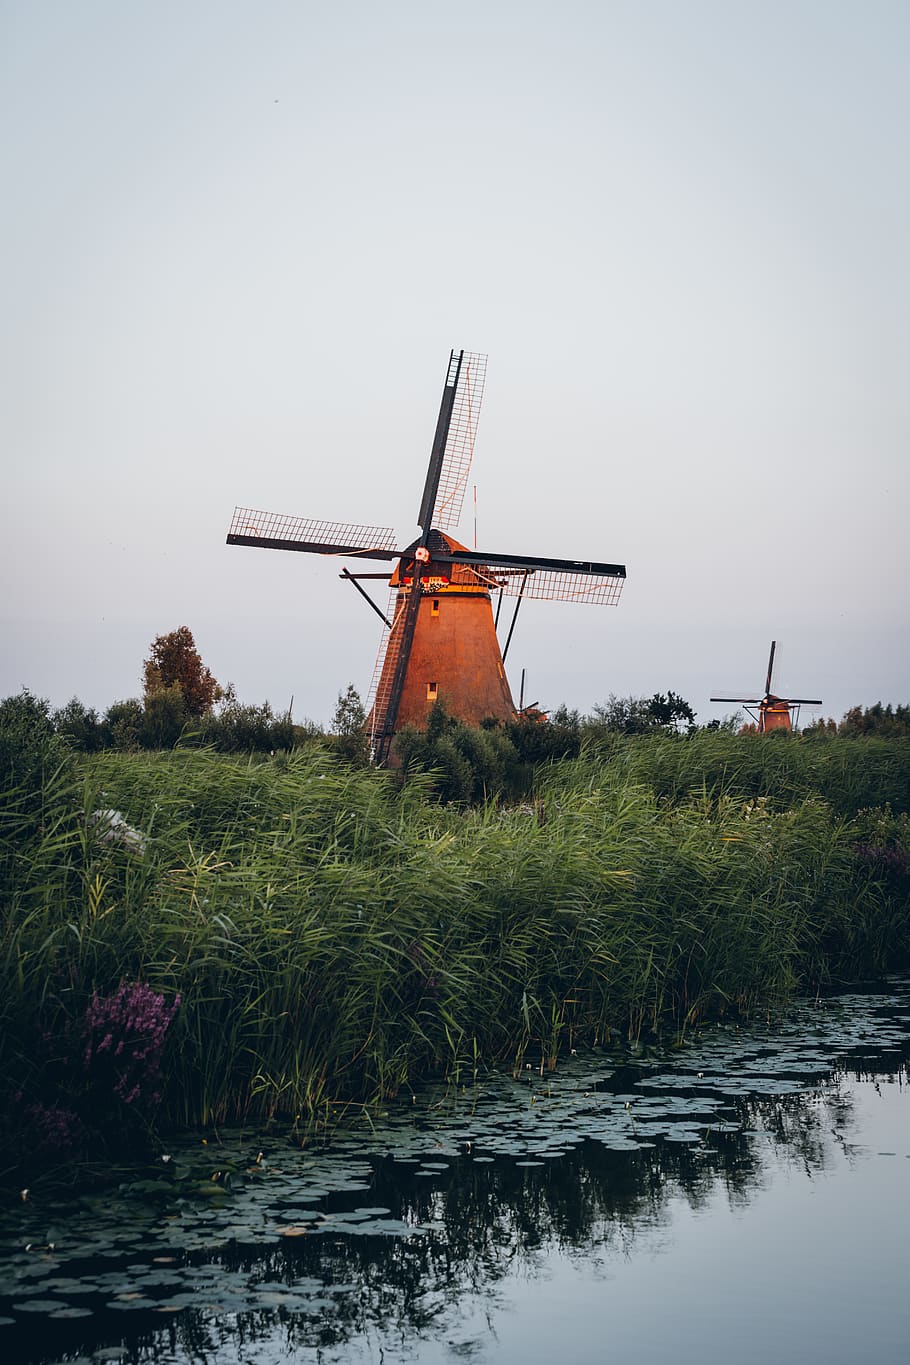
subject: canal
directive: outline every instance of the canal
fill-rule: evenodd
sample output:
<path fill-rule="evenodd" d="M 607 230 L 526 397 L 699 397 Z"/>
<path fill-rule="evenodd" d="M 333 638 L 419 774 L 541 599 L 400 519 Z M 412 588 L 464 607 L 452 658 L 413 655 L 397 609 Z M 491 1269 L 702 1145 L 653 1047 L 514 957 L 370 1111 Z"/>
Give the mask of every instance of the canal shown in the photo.
<path fill-rule="evenodd" d="M 477 1363 L 700 1362 L 732 1356 L 742 1365 L 761 1361 L 906 1362 L 910 1335 L 905 1249 L 910 1219 L 910 982 L 895 979 L 879 989 L 796 1003 L 781 1019 L 706 1027 L 678 1045 L 626 1046 L 569 1056 L 551 1074 L 532 1064 L 423 1089 L 302 1147 L 281 1131 L 195 1134 L 170 1144 L 143 1170 L 121 1171 L 113 1187 L 53 1199 L 41 1190 L 6 1198 L 0 1228 L 0 1349 L 4 1361 L 27 1363 L 125 1361 L 160 1365 L 379 1362 L 389 1365 Z"/>

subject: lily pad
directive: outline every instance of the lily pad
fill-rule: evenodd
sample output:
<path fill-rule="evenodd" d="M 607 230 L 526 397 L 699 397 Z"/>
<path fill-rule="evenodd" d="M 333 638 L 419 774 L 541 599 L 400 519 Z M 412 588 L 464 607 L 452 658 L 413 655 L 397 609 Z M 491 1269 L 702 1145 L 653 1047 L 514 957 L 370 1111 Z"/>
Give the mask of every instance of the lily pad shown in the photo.
<path fill-rule="evenodd" d="M 13 1304 L 14 1312 L 42 1314 L 48 1314 L 70 1306 L 64 1301 L 51 1298 L 36 1298 L 17 1302 Z"/>

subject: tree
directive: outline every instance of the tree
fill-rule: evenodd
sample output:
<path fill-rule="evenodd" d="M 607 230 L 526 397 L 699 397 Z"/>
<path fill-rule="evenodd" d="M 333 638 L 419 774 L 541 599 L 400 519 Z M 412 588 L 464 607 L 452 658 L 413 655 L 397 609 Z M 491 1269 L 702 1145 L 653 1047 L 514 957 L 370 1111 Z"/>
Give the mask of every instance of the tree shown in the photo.
<path fill-rule="evenodd" d="M 595 706 L 590 728 L 631 735 L 637 735 L 657 732 L 678 733 L 683 726 L 687 729 L 694 727 L 695 715 L 689 703 L 670 690 L 667 694 L 655 693 L 651 698 L 618 697 L 612 693 L 606 704 Z"/>
<path fill-rule="evenodd" d="M 684 726 L 688 729 L 694 727 L 695 713 L 686 701 L 671 690 L 666 694 L 655 693 L 647 702 L 647 711 L 652 727 L 677 732 Z"/>
<path fill-rule="evenodd" d="M 182 735 L 187 715 L 185 700 L 179 683 L 174 683 L 169 686 L 161 686 L 146 695 L 142 719 L 138 733 L 138 741 L 142 748 L 170 749 L 176 746 Z"/>
<path fill-rule="evenodd" d="M 157 637 L 152 644 L 149 658 L 144 661 L 144 692 L 146 704 L 154 694 L 179 686 L 187 716 L 199 717 L 208 713 L 221 694 L 220 686 L 209 670 L 203 664 L 195 645 L 193 636 L 188 627 L 182 626 L 168 634 Z"/>
<path fill-rule="evenodd" d="M 101 722 L 95 710 L 84 705 L 75 695 L 64 707 L 55 711 L 51 717 L 57 734 L 62 736 L 74 749 L 88 753 L 95 752 L 103 746 L 104 738 Z"/>
<path fill-rule="evenodd" d="M 837 730 L 840 735 L 851 737 L 870 737 L 897 738 L 910 736 L 910 706 L 883 706 L 880 701 L 866 709 L 856 706 L 846 712 Z"/>
<path fill-rule="evenodd" d="M 743 713 L 738 711 L 719 718 L 712 719 L 701 728 L 706 731 L 731 735 L 738 734 L 743 723 Z"/>
<path fill-rule="evenodd" d="M 58 772 L 70 769 L 71 761 L 68 746 L 55 732 L 47 700 L 34 697 L 26 688 L 19 693 L 0 702 L 0 794 L 4 807 L 4 818 L 0 823 L 0 844 L 15 830 L 20 816 L 27 812 L 40 812 L 44 790 Z"/>
<path fill-rule="evenodd" d="M 366 766 L 369 760 L 369 743 L 366 731 L 366 712 L 359 694 L 353 684 L 349 684 L 345 692 L 339 694 L 331 724 L 332 748 L 346 761 L 357 767 Z"/>
<path fill-rule="evenodd" d="M 804 727 L 801 732 L 804 737 L 813 738 L 828 738 L 838 733 L 838 727 L 835 719 L 822 716 Z"/>
<path fill-rule="evenodd" d="M 124 751 L 132 751 L 139 747 L 139 733 L 143 722 L 144 712 L 142 704 L 136 697 L 113 703 L 107 710 L 101 722 L 103 745 Z"/>

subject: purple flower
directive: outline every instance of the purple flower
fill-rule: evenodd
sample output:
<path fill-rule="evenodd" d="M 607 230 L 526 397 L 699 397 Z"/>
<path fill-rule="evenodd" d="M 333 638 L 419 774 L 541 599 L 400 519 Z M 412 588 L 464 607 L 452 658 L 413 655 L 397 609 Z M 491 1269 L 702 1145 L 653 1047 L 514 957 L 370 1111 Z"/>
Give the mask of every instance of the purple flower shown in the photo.
<path fill-rule="evenodd" d="M 96 1083 L 106 1080 L 115 1095 L 125 1104 L 134 1105 L 144 1096 L 149 1103 L 157 1102 L 165 1037 L 181 1002 L 180 994 L 176 995 L 172 1005 L 168 1006 L 163 996 L 144 983 L 122 983 L 112 996 L 100 996 L 95 992 L 86 1010 L 83 1031 L 85 1042 L 83 1057 L 85 1071 L 91 1072 Z"/>
<path fill-rule="evenodd" d="M 23 1114 L 30 1148 L 33 1154 L 64 1155 L 82 1146 L 87 1134 L 80 1119 L 71 1109 L 58 1105 L 45 1105 L 38 1101 L 25 1107 Z"/>
<path fill-rule="evenodd" d="M 853 852 L 861 862 L 865 863 L 872 872 L 879 875 L 905 876 L 910 870 L 910 858 L 905 850 L 899 847 L 888 847 L 859 842 L 853 845 Z"/>

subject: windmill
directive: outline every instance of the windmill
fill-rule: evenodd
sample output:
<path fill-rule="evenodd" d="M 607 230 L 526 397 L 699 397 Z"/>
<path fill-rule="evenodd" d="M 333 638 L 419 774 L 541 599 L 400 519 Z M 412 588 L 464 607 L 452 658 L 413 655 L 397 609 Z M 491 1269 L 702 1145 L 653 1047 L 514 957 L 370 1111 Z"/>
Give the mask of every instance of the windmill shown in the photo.
<path fill-rule="evenodd" d="M 771 684 L 776 642 L 772 640 L 769 658 L 766 682 L 765 694 L 761 699 L 722 697 L 710 697 L 711 702 L 734 702 L 745 706 L 750 715 L 756 720 L 759 734 L 777 730 L 791 731 L 793 719 L 798 725 L 799 709 L 803 704 L 821 706 L 822 702 L 818 699 L 790 698 L 781 698 L 771 692 Z M 791 711 L 795 707 L 795 716 L 791 716 Z"/>
<path fill-rule="evenodd" d="M 425 727 L 430 709 L 438 699 L 451 716 L 475 726 L 488 717 L 504 721 L 517 715 L 503 666 L 522 599 L 541 598 L 616 605 L 626 574 L 625 565 L 473 551 L 448 534 L 460 519 L 485 382 L 486 356 L 460 350 L 451 352 L 417 521 L 421 535 L 403 549 L 397 549 L 392 529 L 313 520 L 235 507 L 227 544 L 313 553 L 364 560 L 398 561 L 390 573 L 341 572 L 384 620 L 385 632 L 371 683 L 369 724 L 372 752 L 377 763 L 387 760 L 395 733 L 407 723 Z M 392 593 L 385 614 L 360 584 L 369 579 L 388 581 Z M 501 650 L 496 634 L 503 597 L 517 599 L 505 645 Z"/>

